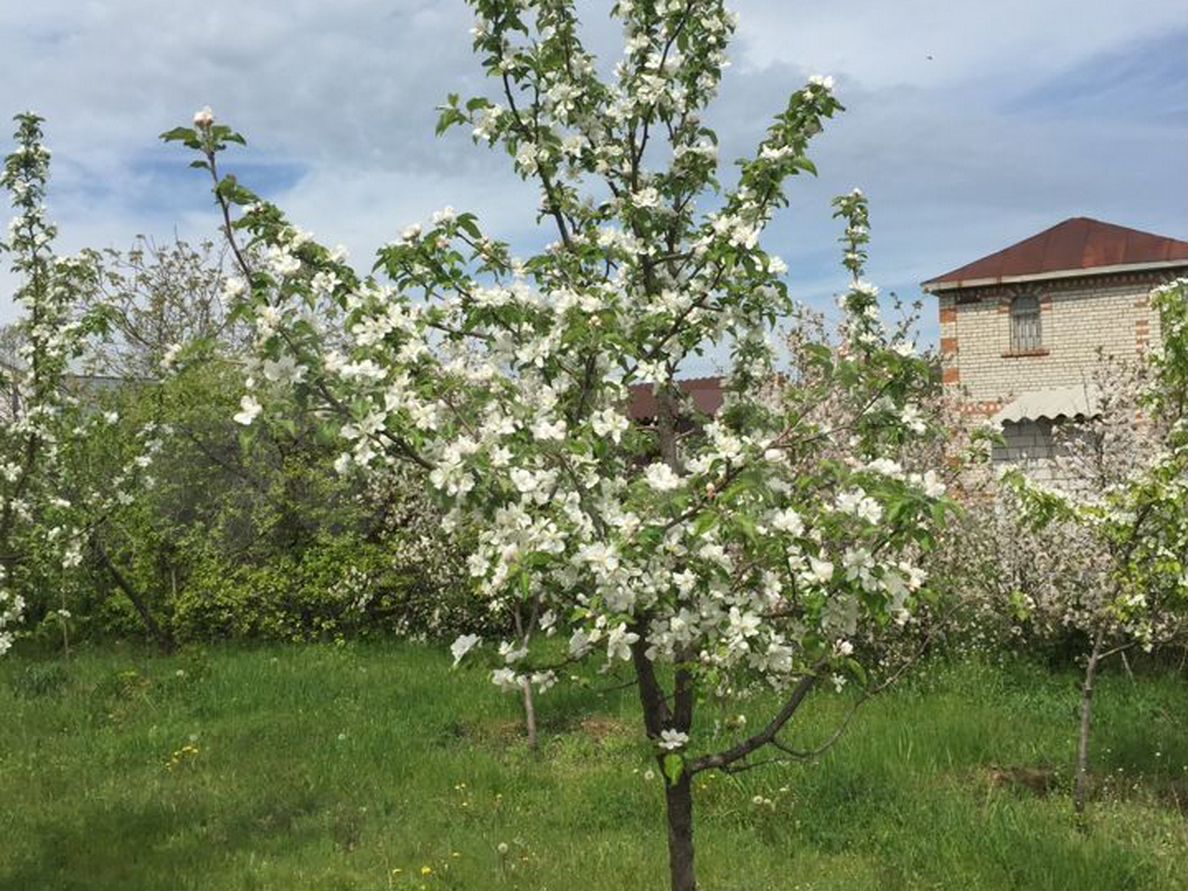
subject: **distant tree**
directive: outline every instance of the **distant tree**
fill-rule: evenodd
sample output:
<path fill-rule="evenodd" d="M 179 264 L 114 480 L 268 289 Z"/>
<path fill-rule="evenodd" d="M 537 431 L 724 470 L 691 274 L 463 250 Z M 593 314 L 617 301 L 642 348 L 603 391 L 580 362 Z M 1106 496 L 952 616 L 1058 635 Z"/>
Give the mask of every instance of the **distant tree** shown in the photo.
<path fill-rule="evenodd" d="M 224 284 L 222 251 L 209 241 L 193 246 L 179 239 L 166 246 L 140 235 L 128 251 L 90 252 L 98 273 L 94 287 L 84 296 L 88 304 L 108 319 L 108 335 L 88 352 L 88 370 L 123 380 L 151 381 L 167 374 L 182 358 L 183 351 L 196 348 L 208 351 L 215 346 L 221 354 L 234 355 L 246 345 L 246 331 L 237 330 L 226 309 L 222 294 Z"/>

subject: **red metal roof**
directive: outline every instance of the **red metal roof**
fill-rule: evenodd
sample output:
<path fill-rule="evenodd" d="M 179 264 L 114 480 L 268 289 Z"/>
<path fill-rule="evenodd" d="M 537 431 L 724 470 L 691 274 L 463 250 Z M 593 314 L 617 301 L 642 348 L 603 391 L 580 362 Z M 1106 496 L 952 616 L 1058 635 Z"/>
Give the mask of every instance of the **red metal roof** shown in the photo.
<path fill-rule="evenodd" d="M 1066 220 L 1029 238 L 923 283 L 925 288 L 936 285 L 958 286 L 964 282 L 985 283 L 989 280 L 1118 266 L 1183 261 L 1188 265 L 1188 242 L 1082 217 Z"/>
<path fill-rule="evenodd" d="M 690 395 L 697 410 L 708 415 L 714 416 L 724 401 L 720 377 L 707 377 L 679 381 L 678 385 L 683 392 Z M 658 410 L 658 404 L 650 384 L 637 384 L 630 387 L 631 396 L 628 415 L 631 419 L 637 421 L 655 418 Z"/>

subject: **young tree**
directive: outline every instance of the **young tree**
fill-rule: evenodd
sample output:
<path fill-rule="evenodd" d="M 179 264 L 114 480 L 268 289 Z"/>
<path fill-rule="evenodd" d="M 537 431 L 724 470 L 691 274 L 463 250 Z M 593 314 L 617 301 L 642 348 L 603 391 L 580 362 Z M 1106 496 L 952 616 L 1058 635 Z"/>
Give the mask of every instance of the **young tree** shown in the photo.
<path fill-rule="evenodd" d="M 1162 349 L 1145 364 L 1130 367 L 1103 361 L 1098 372 L 1094 417 L 1070 428 L 1062 439 L 1064 486 L 1041 486 L 1016 470 L 1007 476 L 1008 497 L 1024 535 L 1039 537 L 1046 571 L 1033 577 L 1014 604 L 1022 616 L 1041 628 L 1071 629 L 1083 633 L 1089 642 L 1082 686 L 1074 801 L 1078 815 L 1086 808 L 1093 692 L 1097 672 L 1103 660 L 1137 646 L 1147 649 L 1188 636 L 1188 424 L 1188 280 L 1182 279 L 1152 291 L 1151 301 L 1161 320 Z"/>
<path fill-rule="evenodd" d="M 700 115 L 716 93 L 734 20 L 718 0 L 619 2 L 613 10 L 627 32 L 624 54 L 607 80 L 581 42 L 572 2 L 476 0 L 475 44 L 499 97 L 448 100 L 438 129 L 467 124 L 476 140 L 505 148 L 521 176 L 540 183 L 540 215 L 557 237 L 542 253 L 522 261 L 482 231 L 474 215 L 446 209 L 379 250 L 375 274 L 364 277 L 219 168 L 220 152 L 242 138 L 203 109 L 189 126 L 163 134 L 195 150 L 211 176 L 241 280 L 242 313 L 255 324 L 260 361 L 236 418 L 242 423 L 303 407 L 320 413 L 346 444 L 339 466 L 378 474 L 403 461 L 419 466 L 450 509 L 447 522 L 479 525 L 479 546 L 469 565 L 485 600 L 515 615 L 519 635 L 501 643 L 493 681 L 507 691 L 547 690 L 563 666 L 586 658 L 630 665 L 665 786 L 671 887 L 695 889 L 692 778 L 702 771 L 747 769 L 764 748 L 789 757 L 804 755 L 781 734 L 821 680 L 866 679 L 850 638 L 898 632 L 928 595 L 919 562 L 946 507 L 937 474 L 907 472 L 893 457 L 930 430 L 916 403 L 929 386 L 928 364 L 882 330 L 876 289 L 861 279 L 868 225 L 865 199 L 856 192 L 837 201 L 852 280 L 840 302 L 846 318 L 841 346 L 817 345 L 814 375 L 789 374 L 776 347 L 777 326 L 790 308 L 782 262 L 758 244 L 791 176 L 812 170 L 807 142 L 839 108 L 829 78 L 817 78 L 792 94 L 734 184 L 717 197 L 717 140 Z M 699 700 L 755 686 L 782 691 L 782 705 L 764 726 L 716 752 L 695 723 Z M 697 355 L 725 360 L 725 403 L 715 417 L 702 417 L 681 393 L 680 372 Z M 659 406 L 654 429 L 633 426 L 626 415 L 633 385 L 650 386 Z M 566 655 L 550 660 L 533 640 L 559 631 L 569 639 Z M 811 409 L 833 398 L 849 407 L 844 417 L 823 417 Z M 452 648 L 458 660 L 482 641 L 465 635 Z M 256 263 L 237 235 L 247 233 Z"/>
<path fill-rule="evenodd" d="M 44 202 L 51 153 L 42 144 L 41 118 L 31 113 L 17 114 L 16 149 L 6 157 L 0 183 L 9 191 L 16 214 L 9 226 L 7 241 L 0 246 L 11 254 L 11 270 L 23 281 L 13 298 L 21 314 L 15 327 L 16 357 L 1 369 L 4 389 L 4 421 L 0 428 L 0 655 L 9 649 L 25 609 L 28 583 L 37 557 L 49 556 L 72 565 L 78 556 L 61 515 L 69 505 L 63 501 L 55 486 L 60 470 L 59 452 L 63 433 L 68 429 L 73 400 L 66 385 L 70 362 L 79 356 L 96 320 L 80 312 L 76 298 L 95 274 L 87 257 L 60 258 L 52 251 L 56 229 L 48 219 Z"/>

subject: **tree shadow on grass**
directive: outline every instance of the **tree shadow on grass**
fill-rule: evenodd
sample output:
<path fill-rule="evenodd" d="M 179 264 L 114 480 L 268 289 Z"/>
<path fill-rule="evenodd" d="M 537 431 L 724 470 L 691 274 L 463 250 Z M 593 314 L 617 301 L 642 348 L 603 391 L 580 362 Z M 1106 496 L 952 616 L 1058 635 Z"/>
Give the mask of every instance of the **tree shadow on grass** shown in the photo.
<path fill-rule="evenodd" d="M 325 834 L 325 827 L 312 818 L 335 805 L 300 792 L 291 798 L 272 796 L 265 802 L 254 802 L 249 810 L 229 813 L 222 807 L 189 804 L 182 808 L 171 802 L 104 803 L 73 812 L 71 822 L 45 821 L 29 829 L 28 836 L 37 840 L 33 846 L 0 858 L 0 891 L 52 888 L 56 891 L 89 891 L 119 889 L 210 887 L 226 862 L 242 852 L 256 849 L 267 851 L 283 836 L 287 848 L 299 847 Z"/>

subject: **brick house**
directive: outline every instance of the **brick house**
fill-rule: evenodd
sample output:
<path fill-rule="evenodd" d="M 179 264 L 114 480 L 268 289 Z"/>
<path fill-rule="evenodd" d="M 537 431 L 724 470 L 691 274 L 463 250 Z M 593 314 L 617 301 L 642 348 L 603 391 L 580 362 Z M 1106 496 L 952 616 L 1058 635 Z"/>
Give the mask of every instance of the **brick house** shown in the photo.
<path fill-rule="evenodd" d="M 1159 339 L 1158 319 L 1149 306 L 1147 294 L 1155 285 L 1188 273 L 1188 242 L 1081 217 L 1069 219 L 1018 243 L 922 283 L 922 288 L 938 298 L 944 384 L 960 392 L 970 412 L 1002 422 L 1005 445 L 996 451 L 995 460 L 1023 463 L 1043 475 L 1053 454 L 1052 425 L 1092 413 L 1094 396 L 1090 380 L 1099 352 L 1122 359 L 1134 358 Z"/>

